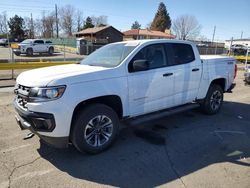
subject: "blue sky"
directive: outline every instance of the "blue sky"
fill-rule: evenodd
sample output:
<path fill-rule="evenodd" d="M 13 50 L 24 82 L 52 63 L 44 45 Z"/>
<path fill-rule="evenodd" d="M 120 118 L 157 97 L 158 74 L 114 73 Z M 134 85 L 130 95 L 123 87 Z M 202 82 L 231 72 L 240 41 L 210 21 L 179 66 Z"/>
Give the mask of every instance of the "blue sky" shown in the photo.
<path fill-rule="evenodd" d="M 216 26 L 215 40 L 224 40 L 232 38 L 230 37 L 240 38 L 242 31 L 243 33 L 243 38 L 250 38 L 250 0 L 173 0 L 104 0 L 93 0 L 89 1 L 77 0 L 0 0 L 0 12 L 6 11 L 9 17 L 15 14 L 22 16 L 30 16 L 30 12 L 35 17 L 41 17 L 43 9 L 46 12 L 54 10 L 54 5 L 62 6 L 68 4 L 70 4 L 83 11 L 85 17 L 91 15 L 99 16 L 104 15 L 108 16 L 108 23 L 113 26 L 122 31 L 130 29 L 132 23 L 137 19 L 143 28 L 152 21 L 159 4 L 161 1 L 165 3 L 171 18 L 174 19 L 181 15 L 186 14 L 194 15 L 202 27 L 201 34 L 211 40 L 213 32 L 214 26 Z"/>

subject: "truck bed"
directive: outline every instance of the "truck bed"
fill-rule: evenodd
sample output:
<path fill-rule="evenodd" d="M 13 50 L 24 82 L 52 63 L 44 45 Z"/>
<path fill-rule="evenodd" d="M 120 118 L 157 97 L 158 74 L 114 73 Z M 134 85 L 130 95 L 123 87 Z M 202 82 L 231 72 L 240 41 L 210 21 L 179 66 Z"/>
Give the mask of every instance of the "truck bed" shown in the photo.
<path fill-rule="evenodd" d="M 221 62 L 224 61 L 228 61 L 232 60 L 235 61 L 235 59 L 233 57 L 220 55 L 202 55 L 200 56 L 201 60 L 205 60 L 209 62 L 219 62 L 217 61 Z"/>

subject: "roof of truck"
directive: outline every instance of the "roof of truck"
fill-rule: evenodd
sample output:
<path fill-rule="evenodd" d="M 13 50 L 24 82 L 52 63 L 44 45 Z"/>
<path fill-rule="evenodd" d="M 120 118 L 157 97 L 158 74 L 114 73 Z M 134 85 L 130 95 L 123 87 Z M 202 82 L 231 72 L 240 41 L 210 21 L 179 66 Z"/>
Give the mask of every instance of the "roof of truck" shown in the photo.
<path fill-rule="evenodd" d="M 193 42 L 184 40 L 167 39 L 166 39 L 145 39 L 141 40 L 133 40 L 118 42 L 119 43 L 136 43 L 140 44 L 149 43 L 155 43 L 159 42 L 160 43 L 164 42 L 169 43 L 179 43 L 190 44 L 194 44 Z"/>

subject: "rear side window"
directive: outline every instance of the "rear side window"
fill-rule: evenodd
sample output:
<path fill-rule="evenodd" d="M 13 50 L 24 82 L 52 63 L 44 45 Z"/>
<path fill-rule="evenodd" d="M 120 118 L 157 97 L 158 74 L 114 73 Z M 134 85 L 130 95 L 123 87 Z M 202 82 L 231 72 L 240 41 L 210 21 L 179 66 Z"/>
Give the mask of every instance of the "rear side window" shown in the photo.
<path fill-rule="evenodd" d="M 189 63 L 195 60 L 195 57 L 192 46 L 188 44 L 171 43 L 166 45 L 166 48 L 168 55 L 170 58 L 169 63 L 170 61 L 170 65 L 177 65 Z"/>
<path fill-rule="evenodd" d="M 39 44 L 44 44 L 44 41 L 42 40 L 37 40 L 35 41 L 34 42 L 34 43 Z"/>
<path fill-rule="evenodd" d="M 48 44 L 52 44 L 52 42 L 51 41 L 47 41 L 44 43 Z"/>

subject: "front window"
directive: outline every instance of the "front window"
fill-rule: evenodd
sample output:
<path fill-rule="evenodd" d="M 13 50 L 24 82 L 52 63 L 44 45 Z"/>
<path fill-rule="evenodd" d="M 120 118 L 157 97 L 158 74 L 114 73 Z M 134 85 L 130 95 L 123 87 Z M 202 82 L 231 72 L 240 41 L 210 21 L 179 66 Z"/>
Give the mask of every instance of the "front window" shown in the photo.
<path fill-rule="evenodd" d="M 94 66 L 111 67 L 115 67 L 119 65 L 136 47 L 139 43 L 135 42 L 131 43 L 117 43 L 106 45 L 89 55 L 86 59 L 82 60 L 81 64 L 86 65 Z"/>
<path fill-rule="evenodd" d="M 21 44 L 28 44 L 32 43 L 32 40 L 31 39 L 27 39 L 23 41 L 22 40 Z"/>

